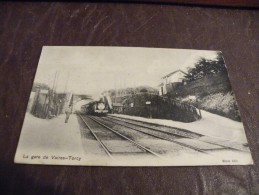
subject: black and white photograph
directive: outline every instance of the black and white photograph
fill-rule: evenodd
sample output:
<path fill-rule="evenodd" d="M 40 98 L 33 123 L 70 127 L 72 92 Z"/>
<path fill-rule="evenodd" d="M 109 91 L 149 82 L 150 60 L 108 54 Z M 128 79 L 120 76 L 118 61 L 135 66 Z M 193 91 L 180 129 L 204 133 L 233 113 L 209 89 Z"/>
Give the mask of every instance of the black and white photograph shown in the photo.
<path fill-rule="evenodd" d="M 15 157 L 15 163 L 57 165 L 104 166 L 190 166 L 223 165 L 248 165 L 253 163 L 243 124 L 229 79 L 227 69 L 222 52 L 217 51 L 181 49 L 127 47 L 72 46 L 43 46 L 36 74 L 30 95 Z"/>

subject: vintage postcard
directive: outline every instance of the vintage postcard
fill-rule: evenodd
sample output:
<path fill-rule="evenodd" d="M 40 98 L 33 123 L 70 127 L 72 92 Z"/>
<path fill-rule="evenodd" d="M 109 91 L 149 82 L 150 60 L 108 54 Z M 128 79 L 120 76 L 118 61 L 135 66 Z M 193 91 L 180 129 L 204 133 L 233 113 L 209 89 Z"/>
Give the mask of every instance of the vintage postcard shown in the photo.
<path fill-rule="evenodd" d="M 221 52 L 217 51 L 152 48 L 126 47 L 79 47 L 45 46 L 42 51 L 28 104 L 15 158 L 15 163 L 59 165 L 114 166 L 190 166 L 213 165 L 248 165 L 253 163 L 244 129 L 229 80 L 225 63 Z"/>

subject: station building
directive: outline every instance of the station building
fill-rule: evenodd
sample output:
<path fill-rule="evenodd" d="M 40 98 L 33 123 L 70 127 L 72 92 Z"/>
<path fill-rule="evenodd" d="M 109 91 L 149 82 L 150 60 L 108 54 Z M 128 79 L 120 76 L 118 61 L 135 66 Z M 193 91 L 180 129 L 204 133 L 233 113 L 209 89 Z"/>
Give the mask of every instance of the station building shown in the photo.
<path fill-rule="evenodd" d="M 169 93 L 173 93 L 174 90 L 179 88 L 181 86 L 186 84 L 184 80 L 184 76 L 188 74 L 179 69 L 166 75 L 161 78 L 162 82 L 161 83 L 159 86 L 159 95 L 162 96 L 163 96 Z"/>

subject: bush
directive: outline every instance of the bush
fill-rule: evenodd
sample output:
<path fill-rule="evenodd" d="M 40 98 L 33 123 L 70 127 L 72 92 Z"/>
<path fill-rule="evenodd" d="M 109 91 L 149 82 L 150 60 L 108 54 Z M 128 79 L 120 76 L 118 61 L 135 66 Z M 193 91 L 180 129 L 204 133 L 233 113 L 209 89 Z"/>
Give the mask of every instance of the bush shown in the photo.
<path fill-rule="evenodd" d="M 241 121 L 239 112 L 237 106 L 236 101 L 234 97 L 233 93 L 229 92 L 227 93 L 218 93 L 210 95 L 208 95 L 198 100 L 199 102 L 199 107 L 204 110 L 232 119 L 237 121 Z M 195 102 L 191 102 L 187 97 L 181 99 L 182 102 L 187 102 L 194 105 L 195 104 L 197 104 Z"/>
<path fill-rule="evenodd" d="M 124 105 L 123 114 L 131 115 L 135 116 L 148 117 L 152 116 L 152 118 L 167 119 L 185 122 L 191 122 L 195 121 L 199 119 L 199 116 L 196 109 L 188 105 L 182 104 L 167 98 L 163 98 L 157 95 L 145 94 L 144 92 L 143 94 L 141 94 L 130 96 L 124 101 Z M 151 102 L 148 105 L 147 102 Z"/>

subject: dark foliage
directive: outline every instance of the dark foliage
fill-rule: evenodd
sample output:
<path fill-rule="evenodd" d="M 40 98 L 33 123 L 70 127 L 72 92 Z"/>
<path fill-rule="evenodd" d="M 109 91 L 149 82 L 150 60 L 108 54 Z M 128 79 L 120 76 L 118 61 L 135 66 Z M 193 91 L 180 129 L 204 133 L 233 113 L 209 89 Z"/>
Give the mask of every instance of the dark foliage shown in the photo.
<path fill-rule="evenodd" d="M 124 114 L 149 118 L 166 119 L 185 122 L 191 122 L 195 121 L 199 119 L 199 116 L 196 109 L 195 108 L 183 103 L 182 104 L 173 100 L 168 98 L 164 98 L 158 95 L 149 94 L 147 93 L 142 93 L 144 94 L 140 94 L 129 96 L 125 99 L 123 106 L 123 110 L 122 114 Z M 149 104 L 146 103 L 149 102 Z"/>
<path fill-rule="evenodd" d="M 211 60 L 204 58 L 200 58 L 195 64 L 194 68 L 190 68 L 188 71 L 188 73 L 185 77 L 186 82 L 190 81 L 194 81 L 198 79 L 202 78 L 208 75 L 212 75 L 220 73 L 223 74 L 227 74 L 227 71 L 223 57 L 221 52 L 218 52 L 215 60 Z"/>
<path fill-rule="evenodd" d="M 152 87 L 148 86 L 141 86 L 133 88 L 132 87 L 117 89 L 118 90 L 112 89 L 108 90 L 108 91 L 112 97 L 115 96 L 127 95 L 131 95 L 141 93 L 151 93 L 158 94 L 158 90 Z"/>
<path fill-rule="evenodd" d="M 144 88 L 139 91 L 143 93 L 149 92 L 148 91 L 148 90 Z"/>

